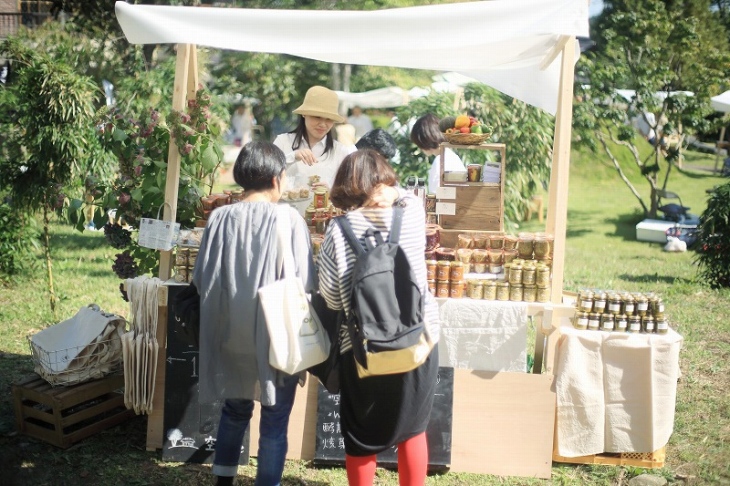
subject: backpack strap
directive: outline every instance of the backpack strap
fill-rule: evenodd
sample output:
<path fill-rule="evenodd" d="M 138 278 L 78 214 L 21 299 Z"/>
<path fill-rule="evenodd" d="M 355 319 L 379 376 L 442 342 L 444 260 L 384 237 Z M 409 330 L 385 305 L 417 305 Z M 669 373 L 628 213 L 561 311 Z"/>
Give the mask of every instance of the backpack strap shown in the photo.
<path fill-rule="evenodd" d="M 403 216 L 404 211 L 403 207 L 397 206 L 393 206 L 393 215 L 391 227 L 389 237 L 389 242 L 394 244 L 398 244 L 400 236 Z"/>
<path fill-rule="evenodd" d="M 354 233 L 351 225 L 345 214 L 334 218 L 334 221 L 339 225 L 342 232 L 345 238 L 355 253 L 356 256 L 359 256 L 365 252 Z"/>

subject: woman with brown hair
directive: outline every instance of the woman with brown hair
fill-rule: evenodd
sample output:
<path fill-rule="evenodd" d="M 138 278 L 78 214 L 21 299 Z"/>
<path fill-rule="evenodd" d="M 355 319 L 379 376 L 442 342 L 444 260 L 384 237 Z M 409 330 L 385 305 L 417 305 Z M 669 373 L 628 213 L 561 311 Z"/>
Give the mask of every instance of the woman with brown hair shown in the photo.
<path fill-rule="evenodd" d="M 436 346 L 424 364 L 406 373 L 359 378 L 347 329 L 344 325 L 340 331 L 342 356 L 340 373 L 341 391 L 340 410 L 342 431 L 345 445 L 347 474 L 350 485 L 359 486 L 372 485 L 376 467 L 376 454 L 397 445 L 400 484 L 404 486 L 423 486 L 427 474 L 428 455 L 425 431 L 430 417 L 438 368 L 438 354 Z M 348 211 L 346 217 L 361 245 L 365 248 L 366 233 L 374 227 L 387 242 L 393 221 L 393 209 L 379 204 L 385 194 L 404 209 L 399 244 L 405 253 L 425 300 L 425 320 L 430 338 L 435 343 L 439 336 L 438 306 L 427 289 L 426 270 L 423 256 L 425 249 L 425 214 L 421 201 L 411 194 L 402 195 L 396 188 L 397 177 L 389 163 L 375 150 L 360 150 L 344 158 L 336 175 L 330 198 L 335 207 Z M 330 223 L 319 256 L 320 291 L 331 309 L 343 309 L 348 316 L 352 311 L 350 301 L 355 253 L 346 240 L 339 224 Z"/>

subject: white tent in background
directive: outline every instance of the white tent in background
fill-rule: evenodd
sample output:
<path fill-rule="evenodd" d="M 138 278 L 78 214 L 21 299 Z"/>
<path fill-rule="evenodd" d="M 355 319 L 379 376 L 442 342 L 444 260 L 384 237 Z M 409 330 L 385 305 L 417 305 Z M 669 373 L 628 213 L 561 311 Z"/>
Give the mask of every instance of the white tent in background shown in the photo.
<path fill-rule="evenodd" d="M 711 105 L 714 110 L 721 112 L 726 113 L 730 112 L 730 91 L 726 91 L 719 95 L 715 96 L 711 98 Z"/>
<path fill-rule="evenodd" d="M 408 92 L 398 87 L 386 87 L 383 88 L 357 93 L 337 91 L 338 96 L 343 109 L 348 109 L 354 106 L 358 106 L 362 108 L 386 108 L 402 106 L 408 103 L 409 97 Z"/>

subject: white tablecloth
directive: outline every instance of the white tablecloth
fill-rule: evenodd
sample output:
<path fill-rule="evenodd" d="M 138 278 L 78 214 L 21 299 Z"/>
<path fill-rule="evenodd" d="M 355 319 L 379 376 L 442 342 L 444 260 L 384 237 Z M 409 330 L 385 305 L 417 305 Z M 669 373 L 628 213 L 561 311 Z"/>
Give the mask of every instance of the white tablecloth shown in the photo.
<path fill-rule="evenodd" d="M 527 304 L 518 302 L 500 301 L 489 301 L 469 299 L 442 299 L 438 299 L 442 326 L 439 344 L 439 357 L 441 366 L 478 370 L 525 372 L 527 353 Z"/>
<path fill-rule="evenodd" d="M 598 331 L 582 331 L 569 327 L 562 327 L 557 353 L 556 380 L 557 406 L 557 437 L 559 455 L 573 457 L 611 452 L 653 452 L 666 445 L 673 430 L 676 396 L 676 386 L 679 375 L 679 353 L 683 338 L 671 329 L 667 335 L 613 333 Z"/>

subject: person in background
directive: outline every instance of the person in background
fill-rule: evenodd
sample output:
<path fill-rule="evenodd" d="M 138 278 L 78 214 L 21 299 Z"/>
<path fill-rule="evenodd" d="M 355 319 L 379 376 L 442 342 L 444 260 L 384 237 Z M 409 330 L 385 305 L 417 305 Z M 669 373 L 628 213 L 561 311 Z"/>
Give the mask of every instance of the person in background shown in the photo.
<path fill-rule="evenodd" d="M 358 140 L 366 133 L 373 129 L 373 125 L 371 120 L 369 116 L 363 113 L 362 108 L 358 106 L 354 106 L 351 111 L 351 115 L 347 119 L 348 123 L 355 127 L 355 139 Z"/>
<path fill-rule="evenodd" d="M 341 162 L 348 154 L 353 152 L 357 149 L 352 145 L 342 144 L 334 139 L 332 130 L 335 123 L 341 123 L 346 120 L 337 112 L 339 103 L 337 94 L 333 91 L 321 86 L 313 86 L 307 91 L 303 103 L 292 112 L 299 115 L 299 121 L 297 126 L 293 131 L 279 135 L 274 139 L 274 144 L 284 152 L 286 159 L 288 178 L 304 178 L 310 181 L 313 176 L 319 178 L 320 183 L 330 187 Z"/>
<path fill-rule="evenodd" d="M 385 159 L 389 161 L 395 157 L 397 153 L 397 146 L 395 141 L 391 135 L 383 129 L 377 128 L 366 133 L 359 139 L 355 145 L 359 150 L 366 149 L 371 149 L 376 151 L 382 155 Z"/>
<path fill-rule="evenodd" d="M 401 486 L 423 486 L 427 477 L 428 451 L 425 431 L 430 418 L 438 369 L 438 350 L 435 346 L 424 364 L 406 373 L 359 378 L 346 325 L 341 328 L 340 399 L 341 428 L 344 440 L 348 481 L 351 486 L 369 486 L 373 484 L 376 467 L 376 454 L 398 445 L 398 472 Z M 438 305 L 427 289 L 426 270 L 423 256 L 425 249 L 425 214 L 421 200 L 410 194 L 403 194 L 396 189 L 397 177 L 389 163 L 377 151 L 366 149 L 348 155 L 340 166 L 330 196 L 335 207 L 349 211 L 345 214 L 358 240 L 364 245 L 368 229 L 375 227 L 387 242 L 393 219 L 392 202 L 402 206 L 404 211 L 399 242 L 416 276 L 419 288 L 425 300 L 424 314 L 428 333 L 434 343 L 438 340 L 440 329 Z M 319 255 L 320 292 L 330 308 L 352 313 L 350 301 L 355 255 L 338 224 L 329 224 Z M 382 199 L 390 198 L 387 205 L 378 204 L 378 194 Z"/>
<path fill-rule="evenodd" d="M 433 114 L 427 114 L 416 120 L 411 130 L 410 139 L 425 154 L 429 156 L 435 156 L 428 173 L 428 193 L 435 193 L 440 186 L 440 164 L 442 163 L 440 153 L 440 144 L 446 140 L 438 125 L 440 120 Z M 444 172 L 466 172 L 466 168 L 458 155 L 449 148 L 445 148 L 444 153 Z"/>
<path fill-rule="evenodd" d="M 236 146 L 241 146 L 245 145 L 252 140 L 252 129 L 256 122 L 255 122 L 250 105 L 246 104 L 237 108 L 231 118 L 231 129 L 233 141 Z"/>
<path fill-rule="evenodd" d="M 261 402 L 256 486 L 275 486 L 280 484 L 288 447 L 287 430 L 297 384 L 304 376 L 286 374 L 269 366 L 270 337 L 258 299 L 258 289 L 280 278 L 277 267 L 276 207 L 286 184 L 285 158 L 281 150 L 269 142 L 256 141 L 245 145 L 238 156 L 233 169 L 234 180 L 245 190 L 243 201 L 218 208 L 211 213 L 202 240 L 192 280 L 200 292 L 200 377 L 199 390 L 201 403 L 224 401 L 217 433 L 213 474 L 218 476 L 218 485 L 231 485 L 236 474 L 244 436 L 252 416 L 255 399 Z M 305 220 L 291 207 L 292 246 L 297 274 L 309 292 L 317 287 L 309 234 Z"/>

